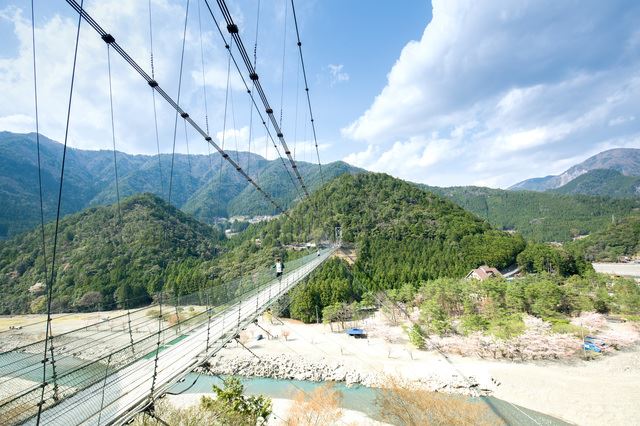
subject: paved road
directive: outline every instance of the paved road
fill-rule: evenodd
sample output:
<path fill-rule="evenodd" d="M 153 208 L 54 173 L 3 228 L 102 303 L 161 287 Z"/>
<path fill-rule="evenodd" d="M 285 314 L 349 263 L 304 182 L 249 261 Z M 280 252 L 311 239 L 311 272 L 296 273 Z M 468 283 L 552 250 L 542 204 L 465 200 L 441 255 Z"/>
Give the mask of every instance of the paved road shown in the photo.
<path fill-rule="evenodd" d="M 640 278 L 640 264 L 634 263 L 592 263 L 593 266 L 596 272 L 608 274 L 612 274 L 616 275 Z"/>
<path fill-rule="evenodd" d="M 121 424 L 135 408 L 145 404 L 148 399 L 153 384 L 154 362 L 153 357 L 149 357 L 106 377 L 104 382 L 98 383 L 68 398 L 43 412 L 41 424 L 56 426 Z M 334 250 L 330 248 L 305 265 L 284 275 L 281 281 L 275 280 L 262 290 L 212 318 L 210 326 L 210 340 L 218 345 L 210 348 L 208 356 L 217 351 L 228 337 L 235 334 L 239 325 L 249 323 L 272 303 L 298 283 L 332 254 Z M 194 330 L 178 343 L 160 352 L 158 359 L 157 374 L 154 393 L 157 397 L 184 375 L 200 364 L 205 354 L 207 338 L 207 323 Z M 24 424 L 35 425 L 35 418 Z"/>

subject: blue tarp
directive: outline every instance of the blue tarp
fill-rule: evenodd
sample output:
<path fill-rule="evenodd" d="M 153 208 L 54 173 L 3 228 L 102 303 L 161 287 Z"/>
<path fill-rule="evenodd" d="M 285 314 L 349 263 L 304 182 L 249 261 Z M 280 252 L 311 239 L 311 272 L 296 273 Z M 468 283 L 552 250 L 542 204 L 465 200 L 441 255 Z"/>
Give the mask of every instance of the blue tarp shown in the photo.
<path fill-rule="evenodd" d="M 590 336 L 585 336 L 583 343 L 583 348 L 586 350 L 595 352 L 600 353 L 607 349 L 607 345 L 604 340 Z"/>

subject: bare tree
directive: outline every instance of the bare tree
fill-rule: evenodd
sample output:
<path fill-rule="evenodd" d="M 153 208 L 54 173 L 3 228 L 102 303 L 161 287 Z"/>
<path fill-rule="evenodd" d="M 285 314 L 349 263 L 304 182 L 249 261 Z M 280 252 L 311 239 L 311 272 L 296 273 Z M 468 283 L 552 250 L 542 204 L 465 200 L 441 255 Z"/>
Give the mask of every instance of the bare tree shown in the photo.
<path fill-rule="evenodd" d="M 400 424 L 409 426 L 442 425 L 468 426 L 475 425 L 500 425 L 505 424 L 501 419 L 492 414 L 482 402 L 470 400 L 463 396 L 431 392 L 414 385 L 412 386 L 400 384 L 396 378 L 388 376 L 385 380 L 385 386 L 380 390 L 376 401 L 380 411 L 380 415 L 383 421 L 393 424 Z"/>
<path fill-rule="evenodd" d="M 293 398 L 293 402 L 286 421 L 286 426 L 304 426 L 327 425 L 336 424 L 344 414 L 341 407 L 342 393 L 336 390 L 330 384 L 325 384 L 306 394 L 302 391 L 298 391 Z"/>

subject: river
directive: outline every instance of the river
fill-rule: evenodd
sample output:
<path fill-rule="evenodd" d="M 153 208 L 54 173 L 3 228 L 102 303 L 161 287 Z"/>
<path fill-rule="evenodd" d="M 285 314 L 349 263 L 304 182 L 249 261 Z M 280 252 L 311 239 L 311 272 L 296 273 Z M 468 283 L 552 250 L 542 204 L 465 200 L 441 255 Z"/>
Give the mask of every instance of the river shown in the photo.
<path fill-rule="evenodd" d="M 567 423 L 541 413 L 517 406 L 493 397 L 470 398 L 476 402 L 486 404 L 489 409 L 507 424 L 512 425 L 567 425 Z M 302 390 L 306 393 L 310 392 L 324 384 L 323 382 L 316 382 L 293 380 L 283 380 L 253 377 L 255 378 L 241 378 L 246 393 L 252 395 L 263 395 L 276 399 L 292 399 L 296 392 Z M 374 419 L 379 419 L 379 411 L 376 401 L 377 393 L 376 389 L 363 386 L 347 386 L 341 383 L 335 383 L 333 388 L 342 394 L 342 408 L 362 412 Z M 173 386 L 170 390 L 170 394 L 205 393 L 211 393 L 212 385 L 221 385 L 222 381 L 218 376 L 201 375 L 196 373 L 190 373 L 184 381 Z"/>

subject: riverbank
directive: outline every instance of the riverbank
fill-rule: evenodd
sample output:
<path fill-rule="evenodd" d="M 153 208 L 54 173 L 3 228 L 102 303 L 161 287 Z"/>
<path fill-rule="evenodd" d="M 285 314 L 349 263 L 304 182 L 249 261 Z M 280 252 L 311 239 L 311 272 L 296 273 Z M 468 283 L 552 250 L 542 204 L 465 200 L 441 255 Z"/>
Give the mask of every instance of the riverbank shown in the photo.
<path fill-rule="evenodd" d="M 489 395 L 573 423 L 589 425 L 605 422 L 611 425 L 626 424 L 640 417 L 640 353 L 637 325 L 610 321 L 601 315 L 592 314 L 573 319 L 574 325 L 584 327 L 620 348 L 590 361 L 580 360 L 580 340 L 574 336 L 549 333 L 549 324 L 530 318 L 526 319 L 528 331 L 513 342 L 502 342 L 485 336 L 430 338 L 426 350 L 417 350 L 411 347 L 401 326 L 388 324 L 379 313 L 357 324 L 367 330 L 368 339 L 354 339 L 323 324 L 306 325 L 296 321 L 286 320 L 279 322 L 261 318 L 258 325 L 252 325 L 240 334 L 240 340 L 255 356 L 234 341 L 212 358 L 209 368 L 211 373 L 292 380 L 333 381 L 376 387 L 383 385 L 391 377 L 415 384 L 429 390 L 474 396 Z M 23 322 L 21 327 L 0 334 L 0 348 L 6 349 L 35 341 L 42 336 L 42 323 L 29 326 Z M 128 341 L 128 335 L 102 328 L 103 336 L 113 336 L 93 343 L 75 355 L 85 360 Z M 113 313 L 61 315 L 55 324 L 57 333 L 95 322 Z M 4 325 L 15 323 L 23 318 L 3 317 Z M 42 316 L 29 316 L 30 321 L 39 320 Z"/>
<path fill-rule="evenodd" d="M 285 426 L 292 406 L 295 402 L 294 400 L 282 398 L 272 398 L 272 415 L 268 418 L 267 426 Z M 374 426 L 384 426 L 388 424 L 374 420 L 364 413 L 359 411 L 341 408 L 341 415 L 339 422 L 342 424 L 351 425 Z M 204 393 L 197 393 L 193 394 L 169 395 L 165 397 L 167 402 L 176 408 L 182 409 L 199 405 L 202 397 L 205 396 L 212 397 L 212 394 Z"/>
<path fill-rule="evenodd" d="M 212 359 L 209 369 L 212 373 L 292 379 L 327 381 L 335 380 L 372 386 L 380 386 L 390 377 L 420 385 L 430 390 L 468 395 L 491 395 L 501 399 L 575 424 L 594 425 L 604 421 L 612 425 L 623 425 L 640 417 L 640 407 L 637 403 L 640 392 L 640 346 L 633 344 L 620 351 L 588 361 L 577 359 L 546 361 L 517 361 L 485 359 L 443 353 L 435 350 L 421 351 L 410 348 L 400 326 L 383 326 L 372 321 L 361 326 L 376 332 L 370 334 L 368 339 L 354 339 L 342 333 L 334 333 L 327 325 L 306 325 L 289 319 L 278 325 L 261 320 L 258 326 L 252 325 L 241 334 L 241 340 L 255 355 L 251 354 L 241 346 L 231 343 Z M 255 340 L 261 334 L 265 339 Z"/>
<path fill-rule="evenodd" d="M 261 377 L 285 380 L 300 380 L 318 382 L 342 382 L 348 385 L 360 385 L 376 388 L 383 387 L 390 377 L 399 377 L 392 372 L 372 371 L 371 368 L 380 368 L 371 364 L 361 365 L 351 362 L 342 362 L 337 359 L 318 357 L 308 354 L 303 355 L 277 354 L 266 353 L 256 356 L 231 349 L 213 358 L 207 366 L 197 371 L 207 374 L 240 376 L 245 377 Z M 474 376 L 457 373 L 447 370 L 442 366 L 438 366 L 429 374 L 416 375 L 410 376 L 402 374 L 404 381 L 419 385 L 423 388 L 430 391 L 453 393 L 476 397 L 489 395 L 493 393 L 494 386 L 490 381 L 480 380 Z M 268 351 L 259 351 L 255 354 L 262 353 Z"/>

